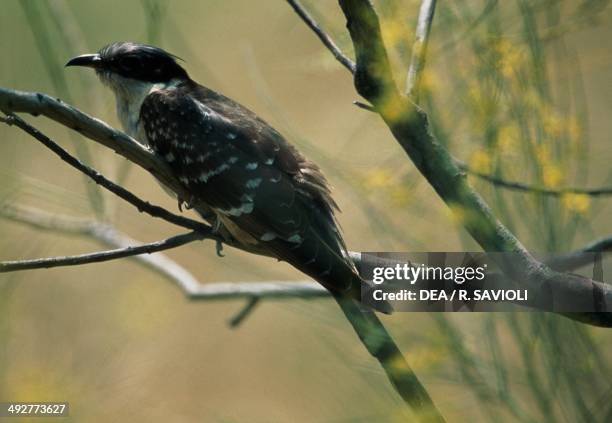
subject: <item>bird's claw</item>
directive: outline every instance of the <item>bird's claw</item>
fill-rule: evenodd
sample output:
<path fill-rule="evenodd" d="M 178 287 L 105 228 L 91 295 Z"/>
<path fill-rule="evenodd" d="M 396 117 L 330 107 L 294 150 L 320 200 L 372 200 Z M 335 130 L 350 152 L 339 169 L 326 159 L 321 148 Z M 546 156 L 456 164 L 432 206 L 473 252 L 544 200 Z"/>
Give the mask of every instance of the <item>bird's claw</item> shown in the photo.
<path fill-rule="evenodd" d="M 226 256 L 222 253 L 223 249 L 223 245 L 222 241 L 218 240 L 216 242 L 216 253 L 218 257 L 224 257 Z"/>
<path fill-rule="evenodd" d="M 220 231 L 222 224 L 220 219 L 216 218 L 213 225 L 212 226 L 212 233 L 216 235 L 218 235 Z M 216 253 L 218 257 L 224 257 L 226 256 L 222 253 L 223 249 L 223 245 L 222 241 L 218 239 L 217 241 L 216 239 Z"/>
<path fill-rule="evenodd" d="M 183 205 L 187 211 L 193 208 L 194 206 L 195 200 L 194 202 L 194 197 L 190 197 L 188 201 L 180 197 L 178 197 L 178 208 L 180 212 L 183 212 Z"/>

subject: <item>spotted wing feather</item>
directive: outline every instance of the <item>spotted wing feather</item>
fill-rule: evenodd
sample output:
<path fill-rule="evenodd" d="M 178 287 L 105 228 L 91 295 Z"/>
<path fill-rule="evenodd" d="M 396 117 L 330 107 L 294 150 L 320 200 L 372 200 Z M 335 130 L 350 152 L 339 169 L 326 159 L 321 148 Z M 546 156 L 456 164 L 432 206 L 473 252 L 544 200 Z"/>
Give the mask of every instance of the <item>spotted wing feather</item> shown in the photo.
<path fill-rule="evenodd" d="M 178 178 L 192 194 L 212 208 L 228 229 L 232 228 L 248 235 L 246 242 L 256 243 L 272 255 L 293 265 L 335 292 L 350 291 L 352 296 L 359 298 L 361 280 L 351 262 L 345 258 L 346 248 L 333 215 L 337 207 L 331 197 L 328 184 L 317 166 L 306 159 L 277 132 L 249 110 L 221 95 L 204 87 L 187 85 L 173 90 L 163 90 L 152 93 L 145 99 L 141 111 L 141 121 L 149 143 L 156 152 L 166 159 Z"/>

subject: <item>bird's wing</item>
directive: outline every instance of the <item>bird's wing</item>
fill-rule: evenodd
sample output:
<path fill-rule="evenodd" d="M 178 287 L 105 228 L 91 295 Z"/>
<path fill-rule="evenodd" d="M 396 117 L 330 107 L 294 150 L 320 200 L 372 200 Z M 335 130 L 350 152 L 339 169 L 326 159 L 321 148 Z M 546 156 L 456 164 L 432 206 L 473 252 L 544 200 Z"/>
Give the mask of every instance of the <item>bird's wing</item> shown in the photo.
<path fill-rule="evenodd" d="M 321 282 L 324 276 L 335 275 L 334 288 L 343 290 L 354 283 L 355 270 L 351 263 L 343 257 L 344 245 L 333 215 L 335 205 L 331 199 L 328 186 L 318 167 L 304 158 L 273 129 L 246 109 L 219 95 L 212 97 L 205 91 L 198 94 L 177 89 L 156 91 L 147 96 L 141 109 L 141 121 L 150 144 L 170 165 L 178 178 L 192 194 L 207 203 L 223 220 L 231 222 L 280 259 L 284 259 Z"/>

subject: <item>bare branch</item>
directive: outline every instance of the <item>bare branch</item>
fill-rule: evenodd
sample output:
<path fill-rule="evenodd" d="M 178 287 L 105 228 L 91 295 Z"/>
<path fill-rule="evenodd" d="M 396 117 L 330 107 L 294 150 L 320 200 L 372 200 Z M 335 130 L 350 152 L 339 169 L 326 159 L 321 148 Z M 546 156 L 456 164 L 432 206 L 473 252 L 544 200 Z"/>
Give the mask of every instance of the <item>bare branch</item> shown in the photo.
<path fill-rule="evenodd" d="M 299 16 L 306 24 L 318 37 L 324 45 L 342 65 L 348 69 L 351 73 L 355 73 L 355 63 L 343 53 L 331 38 L 320 26 L 301 4 L 298 0 L 287 0 L 287 1 Z"/>
<path fill-rule="evenodd" d="M 198 240 L 202 240 L 206 237 L 196 231 L 171 237 L 164 240 L 151 243 L 123 248 L 80 255 L 45 258 L 28 260 L 6 261 L 0 262 L 0 273 L 17 271 L 65 266 L 71 266 L 108 261 L 132 256 L 142 254 L 148 254 L 173 248 Z"/>
<path fill-rule="evenodd" d="M 408 72 L 406 84 L 406 93 L 416 103 L 418 103 L 420 83 L 425 65 L 430 31 L 435 11 L 436 4 L 436 0 L 422 0 L 419 12 L 417 24 L 415 40 L 413 45 L 411 63 Z"/>
<path fill-rule="evenodd" d="M 552 257 L 545 261 L 546 265 L 558 271 L 571 271 L 586 265 L 593 263 L 593 254 L 598 253 L 607 253 L 612 252 L 612 237 L 607 237 L 593 242 L 578 250 L 568 253 L 559 255 Z"/>
<path fill-rule="evenodd" d="M 91 220 L 49 213 L 44 211 L 28 207 L 14 206 L 5 206 L 0 208 L 0 217 L 30 226 L 36 229 L 56 231 L 66 234 L 88 237 L 108 247 L 115 248 L 124 248 L 142 243 L 127 236 L 114 227 L 108 224 Z M 140 263 L 178 285 L 188 296 L 190 292 L 195 292 L 200 284 L 198 280 L 186 269 L 162 253 L 131 256 L 130 258 Z"/>
<path fill-rule="evenodd" d="M 143 262 L 147 266 L 176 283 L 189 298 L 197 300 L 271 298 L 308 298 L 329 297 L 328 291 L 319 284 L 312 281 L 286 282 L 225 282 L 202 284 L 188 271 L 163 254 L 139 255 L 129 257 Z M 0 208 L 0 217 L 31 226 L 37 229 L 57 231 L 68 234 L 86 236 L 107 246 L 122 249 L 140 243 L 123 234 L 111 225 L 86 219 L 52 214 L 36 209 L 28 207 L 5 206 Z M 362 255 L 358 253 L 352 253 L 351 257 L 358 261 Z"/>
<path fill-rule="evenodd" d="M 200 285 L 196 290 L 190 292 L 189 298 L 196 300 L 215 300 L 263 298 L 297 298 L 304 299 L 325 297 L 330 298 L 329 291 L 316 282 L 310 281 L 297 281 L 293 282 L 283 281 L 268 281 L 264 282 L 217 282 Z"/>
<path fill-rule="evenodd" d="M 251 297 L 247 302 L 243 308 L 233 317 L 232 317 L 228 323 L 231 328 L 236 328 L 243 323 L 246 318 L 252 313 L 260 302 L 260 297 Z"/>
<path fill-rule="evenodd" d="M 444 422 L 445 420 L 438 410 L 425 389 L 388 332 L 382 323 L 372 311 L 360 309 L 355 302 L 336 295 L 335 299 L 363 344 L 371 355 L 377 359 L 383 368 L 388 378 L 404 401 L 411 406 L 414 411 L 418 421 L 429 422 Z"/>
<path fill-rule="evenodd" d="M 358 107 L 365 110 L 375 113 L 377 113 L 376 109 L 372 106 L 368 104 L 358 101 L 353 101 L 353 104 Z"/>
<path fill-rule="evenodd" d="M 98 172 L 84 164 L 65 150 L 52 140 L 32 126 L 14 114 L 11 114 L 3 121 L 7 124 L 17 126 L 40 142 L 52 151 L 66 163 L 88 176 L 97 183 L 124 200 L 135 206 L 140 212 L 145 212 L 154 217 L 160 218 L 176 225 L 198 231 L 204 235 L 212 235 L 210 226 L 197 221 L 174 214 L 159 206 L 153 205 L 141 199 L 131 192 L 107 179 Z"/>
<path fill-rule="evenodd" d="M 458 166 L 467 173 L 491 183 L 491 184 L 512 190 L 556 197 L 560 197 L 567 194 L 576 194 L 585 195 L 593 197 L 612 195 L 612 188 L 608 187 L 592 189 L 576 188 L 571 187 L 569 188 L 551 189 L 538 186 L 530 185 L 512 181 L 508 181 L 502 178 L 498 177 L 474 170 L 464 163 L 457 162 Z"/>
<path fill-rule="evenodd" d="M 0 109 L 6 113 L 29 113 L 36 116 L 43 115 L 109 148 L 152 173 L 157 178 L 176 192 L 186 194 L 182 197 L 187 199 L 187 193 L 173 176 L 168 166 L 148 149 L 127 135 L 114 129 L 105 123 L 84 113 L 60 100 L 41 93 L 34 93 L 0 88 Z"/>

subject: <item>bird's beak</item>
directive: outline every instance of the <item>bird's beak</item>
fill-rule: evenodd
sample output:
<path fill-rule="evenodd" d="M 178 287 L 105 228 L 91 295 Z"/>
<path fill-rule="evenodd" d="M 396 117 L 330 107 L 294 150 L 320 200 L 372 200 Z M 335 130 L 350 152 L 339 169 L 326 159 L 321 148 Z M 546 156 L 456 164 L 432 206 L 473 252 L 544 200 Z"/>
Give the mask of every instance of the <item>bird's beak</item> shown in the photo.
<path fill-rule="evenodd" d="M 89 67 L 94 68 L 98 68 L 102 64 L 102 60 L 99 54 L 84 54 L 86 55 L 81 55 L 73 58 L 65 65 L 66 67 L 73 66 Z"/>

